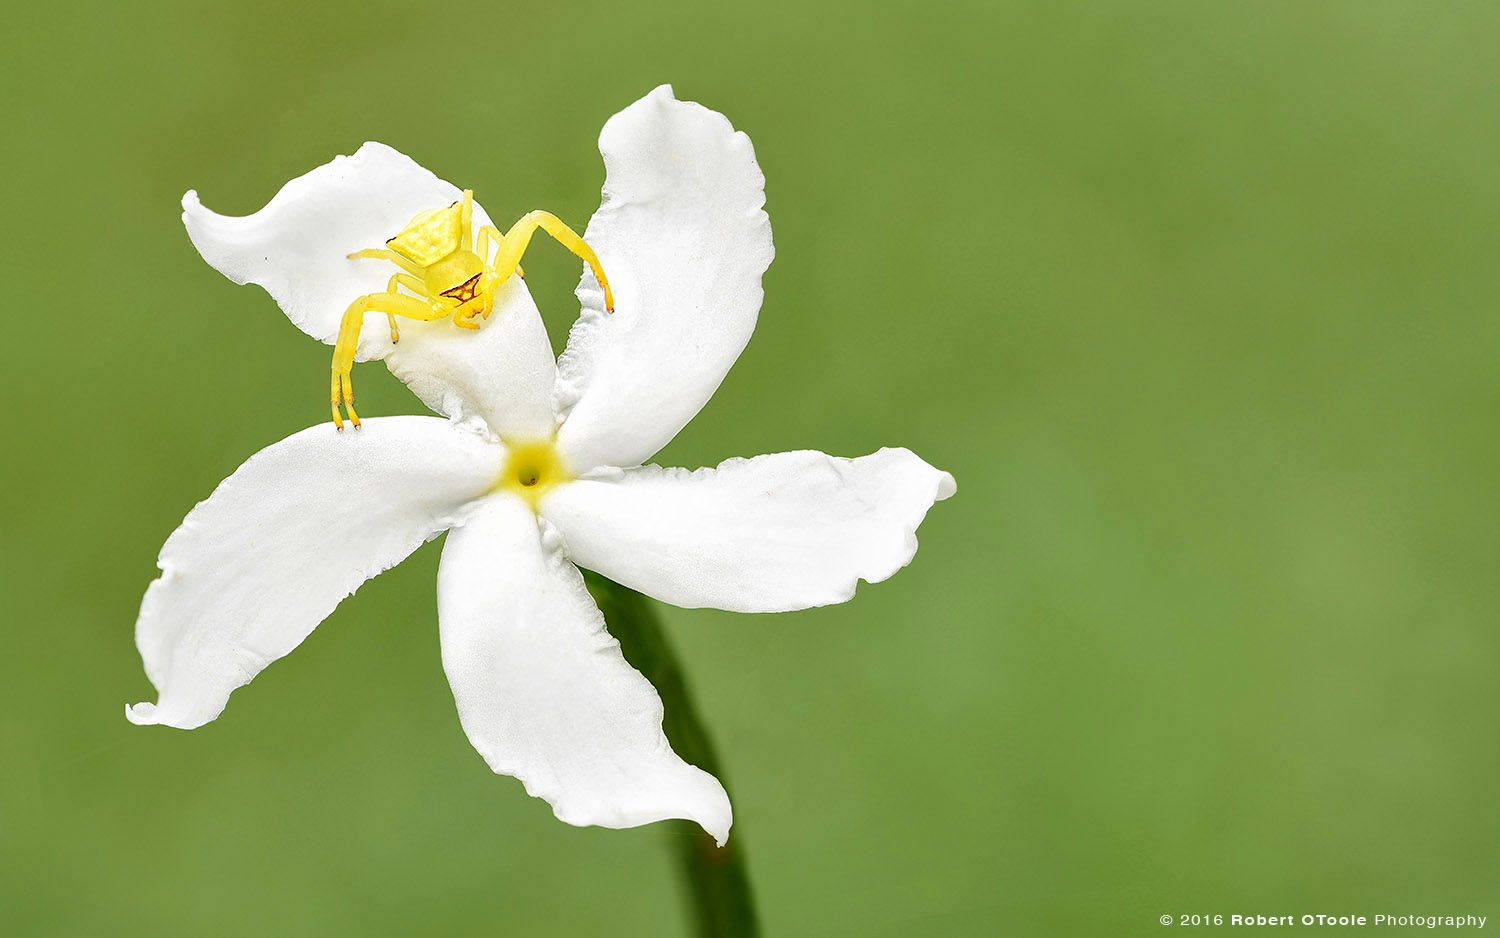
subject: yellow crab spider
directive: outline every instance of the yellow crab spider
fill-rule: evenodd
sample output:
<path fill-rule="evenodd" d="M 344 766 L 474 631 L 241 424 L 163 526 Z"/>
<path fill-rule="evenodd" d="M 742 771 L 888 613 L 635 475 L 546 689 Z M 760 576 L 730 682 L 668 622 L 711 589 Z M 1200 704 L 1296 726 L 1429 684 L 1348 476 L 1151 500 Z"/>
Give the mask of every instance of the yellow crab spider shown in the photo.
<path fill-rule="evenodd" d="M 351 371 L 365 313 L 372 310 L 387 314 L 393 343 L 399 340 L 397 317 L 430 322 L 449 317 L 458 328 L 479 329 L 476 318 L 487 318 L 493 310 L 495 290 L 513 275 L 524 276 L 519 263 L 537 228 L 542 229 L 588 264 L 604 293 L 606 312 L 613 312 L 612 293 L 596 254 L 578 234 L 550 212 L 532 210 L 502 235 L 494 226 L 482 225 L 475 233 L 472 222 L 472 190 L 463 190 L 462 199 L 449 206 L 421 212 L 382 248 L 361 249 L 348 257 L 388 260 L 402 269 L 390 278 L 385 292 L 364 295 L 353 301 L 344 313 L 332 358 L 331 399 L 333 418 L 337 428 L 343 430 L 341 403 L 355 429 L 361 425 L 355 410 Z"/>

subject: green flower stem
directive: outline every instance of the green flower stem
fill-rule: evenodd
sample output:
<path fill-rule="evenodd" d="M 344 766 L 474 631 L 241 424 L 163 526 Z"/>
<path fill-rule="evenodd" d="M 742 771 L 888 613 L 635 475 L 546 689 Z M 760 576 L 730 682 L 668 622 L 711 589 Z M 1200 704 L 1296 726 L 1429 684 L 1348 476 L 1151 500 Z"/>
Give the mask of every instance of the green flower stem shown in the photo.
<path fill-rule="evenodd" d="M 626 660 L 645 675 L 659 693 L 665 709 L 663 730 L 680 758 L 725 781 L 707 731 L 694 708 L 682 670 L 649 599 L 636 592 L 595 574 L 586 573 L 587 584 L 603 612 L 610 632 L 620 643 Z M 718 849 L 713 839 L 692 822 L 674 820 L 671 840 L 688 887 L 700 936 L 716 938 L 739 938 L 759 933 L 742 846 L 742 835 L 738 826 L 725 847 Z"/>

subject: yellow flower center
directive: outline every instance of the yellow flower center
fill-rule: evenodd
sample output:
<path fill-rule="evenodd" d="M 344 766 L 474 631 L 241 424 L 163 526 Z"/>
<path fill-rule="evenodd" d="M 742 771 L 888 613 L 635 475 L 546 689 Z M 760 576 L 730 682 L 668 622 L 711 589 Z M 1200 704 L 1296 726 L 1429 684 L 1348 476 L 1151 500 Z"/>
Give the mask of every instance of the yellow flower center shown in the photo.
<path fill-rule="evenodd" d="M 506 489 L 524 498 L 535 509 L 542 495 L 556 485 L 569 479 L 551 440 L 510 446 L 497 488 Z"/>

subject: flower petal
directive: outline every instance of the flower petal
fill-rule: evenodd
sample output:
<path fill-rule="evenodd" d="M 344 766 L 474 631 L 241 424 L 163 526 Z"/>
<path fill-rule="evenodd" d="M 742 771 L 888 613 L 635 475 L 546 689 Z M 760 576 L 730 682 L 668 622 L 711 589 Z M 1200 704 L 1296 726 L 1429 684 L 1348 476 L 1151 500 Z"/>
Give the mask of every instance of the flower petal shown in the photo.
<path fill-rule="evenodd" d="M 465 733 L 495 772 L 520 778 L 529 794 L 547 800 L 558 818 L 570 824 L 625 828 L 668 818 L 685 818 L 697 822 L 723 845 L 732 820 L 727 794 L 715 778 L 676 756 L 662 732 L 663 708 L 654 688 L 624 659 L 575 567 L 543 544 L 537 519 L 521 499 L 499 494 L 484 501 L 472 516 L 446 538 L 438 582 L 442 656 Z"/>
<path fill-rule="evenodd" d="M 552 438 L 556 428 L 552 398 L 556 364 L 543 323 L 523 281 L 512 277 L 497 290 L 495 310 L 478 332 L 456 327 L 449 321 L 402 325 L 402 338 L 385 357 L 387 367 L 429 407 L 457 421 L 478 417 L 497 435 L 510 442 L 529 442 Z M 370 328 L 371 333 L 387 334 L 385 323 Z"/>
<path fill-rule="evenodd" d="M 727 461 L 710 470 L 665 469 L 654 465 L 612 473 L 558 487 L 543 498 L 540 513 L 561 532 L 567 553 L 576 563 L 665 602 L 689 608 L 706 607 L 745 612 L 787 611 L 846 601 L 853 596 L 858 579 L 878 583 L 911 561 L 917 547 L 915 531 L 932 504 L 957 490 L 951 475 L 933 468 L 908 450 L 887 448 L 868 456 L 848 460 L 808 450 Z"/>
<path fill-rule="evenodd" d="M 250 216 L 223 216 L 202 207 L 194 190 L 183 196 L 183 220 L 193 244 L 207 262 L 237 284 L 254 283 L 266 288 L 295 326 L 329 345 L 336 339 L 344 310 L 359 295 L 383 291 L 396 266 L 379 260 L 347 258 L 348 254 L 367 248 L 379 248 L 422 211 L 450 204 L 461 197 L 461 191 L 389 146 L 368 141 L 353 156 L 342 156 L 288 182 L 264 207 Z M 476 203 L 475 224 L 489 223 L 488 217 Z M 368 320 L 372 325 L 385 316 L 372 313 Z"/>
<path fill-rule="evenodd" d="M 422 211 L 454 203 L 462 193 L 393 148 L 373 142 L 287 183 L 259 212 L 243 217 L 221 216 L 203 207 L 192 190 L 183 198 L 183 220 L 191 240 L 207 262 L 236 283 L 255 283 L 265 288 L 297 327 L 325 344 L 335 342 L 346 307 L 363 294 L 383 292 L 398 269 L 392 262 L 346 256 L 364 248 L 379 248 Z M 367 312 L 359 348 L 360 360 L 391 358 L 391 367 L 430 407 L 456 419 L 481 414 L 515 414 L 507 419 L 530 435 L 534 426 L 546 425 L 543 433 L 551 433 L 553 356 L 540 317 L 523 282 L 511 282 L 497 294 L 495 308 L 481 333 L 497 332 L 478 343 L 472 330 L 459 330 L 446 320 L 425 324 L 398 318 L 402 341 L 393 347 L 385 314 Z M 474 225 L 492 224 L 480 204 L 474 204 Z M 503 419 L 495 432 L 508 436 L 514 430 Z"/>
<path fill-rule="evenodd" d="M 577 291 L 583 308 L 559 364 L 558 414 L 567 417 L 558 435 L 562 456 L 579 473 L 598 466 L 632 466 L 643 462 L 673 438 L 711 397 L 751 336 L 762 299 L 761 277 L 773 257 L 770 223 L 764 211 L 764 180 L 748 136 L 736 132 L 724 116 L 694 103 L 677 101 L 665 84 L 607 121 L 598 143 L 608 171 L 601 206 L 590 221 L 584 237 L 598 254 L 617 301 L 614 314 L 605 314 L 601 291 L 587 269 Z"/>
<path fill-rule="evenodd" d="M 461 519 L 467 503 L 493 486 L 504 450 L 433 416 L 367 419 L 362 430 L 339 433 L 327 424 L 304 430 L 255 454 L 192 510 L 162 548 L 158 564 L 163 573 L 146 591 L 136 629 L 137 646 L 160 701 L 126 708 L 131 722 L 192 729 L 216 718 L 232 691 L 300 644 L 346 595 Z"/>

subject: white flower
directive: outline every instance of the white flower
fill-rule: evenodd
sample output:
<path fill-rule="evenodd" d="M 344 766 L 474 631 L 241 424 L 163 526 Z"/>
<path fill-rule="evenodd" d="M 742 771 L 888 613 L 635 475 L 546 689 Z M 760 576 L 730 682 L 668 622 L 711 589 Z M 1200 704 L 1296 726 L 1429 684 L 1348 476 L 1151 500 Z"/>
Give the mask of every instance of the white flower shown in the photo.
<path fill-rule="evenodd" d="M 218 717 L 232 691 L 301 643 L 347 594 L 446 530 L 437 589 L 442 656 L 464 731 L 495 772 L 516 776 L 569 824 L 629 827 L 671 817 L 693 819 L 723 844 L 731 824 L 731 806 L 718 780 L 678 758 L 661 732 L 662 704 L 651 685 L 624 661 L 575 564 L 671 604 L 751 612 L 784 611 L 846 601 L 859 580 L 882 581 L 911 560 L 916 528 L 931 505 L 955 492 L 953 479 L 902 448 L 850 460 L 807 451 L 732 460 L 692 472 L 644 464 L 706 403 L 748 340 L 762 300 L 761 277 L 773 254 L 760 172 L 749 140 L 720 114 L 676 99 L 665 85 L 610 119 L 599 137 L 607 172 L 602 204 L 585 231 L 615 289 L 616 312 L 604 315 L 600 290 L 586 268 L 578 293 L 584 309 L 557 361 L 524 283 L 515 277 L 498 289 L 495 312 L 477 333 L 445 323 L 405 323 L 396 346 L 373 312 L 360 347 L 362 358 L 380 358 L 428 404 L 451 419 L 406 416 L 366 419 L 362 431 L 337 433 L 326 421 L 256 453 L 191 512 L 165 544 L 137 624 L 137 646 L 160 699 L 126 708 L 130 720 L 192 729 Z M 186 195 L 184 221 L 201 255 L 230 279 L 263 285 L 300 329 L 329 343 L 351 298 L 384 288 L 388 266 L 346 255 L 384 241 L 420 211 L 454 202 L 459 192 L 390 148 L 372 143 L 288 183 L 263 210 L 241 219 L 215 215 Z M 476 204 L 476 225 L 490 221 Z"/>

